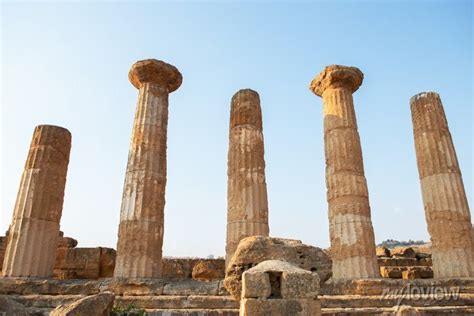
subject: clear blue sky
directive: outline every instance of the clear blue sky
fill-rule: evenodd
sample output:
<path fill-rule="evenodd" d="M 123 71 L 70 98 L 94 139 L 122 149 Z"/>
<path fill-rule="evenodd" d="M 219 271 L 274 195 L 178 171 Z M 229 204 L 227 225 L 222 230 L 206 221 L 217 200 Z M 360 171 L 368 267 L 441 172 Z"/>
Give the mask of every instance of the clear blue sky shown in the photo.
<path fill-rule="evenodd" d="M 370 196 L 376 239 L 428 239 L 414 150 L 409 101 L 412 95 L 425 91 L 437 91 L 443 100 L 462 171 L 471 208 L 473 195 L 473 78 L 472 49 L 473 9 L 470 1 L 421 1 L 383 2 L 329 1 L 321 2 L 169 3 L 165 2 L 121 3 L 92 2 L 17 4 L 8 1 L 1 4 L 1 192 L 0 233 L 4 232 L 9 224 L 28 148 L 35 125 L 47 123 L 63 126 L 72 131 L 73 143 L 61 227 L 66 235 L 79 239 L 79 246 L 116 246 L 121 198 L 137 92 L 127 79 L 128 70 L 135 61 L 147 58 L 161 59 L 178 67 L 184 78 L 181 88 L 171 95 L 168 137 L 168 182 L 166 196 L 164 254 L 175 256 L 224 255 L 226 217 L 226 173 L 230 98 L 240 88 L 252 88 L 260 93 L 263 112 L 271 235 L 300 239 L 309 244 L 325 247 L 329 245 L 323 145 L 322 101 L 307 89 L 310 82 L 328 63 L 358 66 L 365 74 L 364 84 L 354 95 Z"/>

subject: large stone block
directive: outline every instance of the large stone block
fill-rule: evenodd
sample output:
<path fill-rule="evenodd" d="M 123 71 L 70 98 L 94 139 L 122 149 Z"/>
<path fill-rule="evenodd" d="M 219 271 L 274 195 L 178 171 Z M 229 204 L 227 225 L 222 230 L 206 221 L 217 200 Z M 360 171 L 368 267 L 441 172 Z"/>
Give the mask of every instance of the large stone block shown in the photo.
<path fill-rule="evenodd" d="M 270 297 L 272 293 L 272 289 L 270 281 L 269 273 L 249 273 L 245 272 L 242 277 L 242 281 L 244 285 L 242 289 L 242 298 L 266 298 Z"/>
<path fill-rule="evenodd" d="M 287 262 L 308 271 L 315 272 L 319 275 L 320 283 L 325 282 L 331 275 L 331 261 L 327 254 L 319 248 L 303 244 L 302 241 L 286 239 L 257 236 L 244 238 L 240 243 L 226 270 L 226 277 L 224 283 L 227 290 L 233 295 L 235 299 L 239 300 L 241 295 L 241 288 L 242 274 L 247 270 L 266 260 L 279 260 Z"/>
<path fill-rule="evenodd" d="M 398 247 L 391 250 L 391 255 L 395 257 L 406 258 L 416 258 L 416 254 L 415 250 L 411 247 Z"/>
<path fill-rule="evenodd" d="M 57 247 L 60 248 L 74 248 L 77 246 L 78 242 L 76 239 L 70 237 L 66 237 L 60 236 L 58 239 L 58 243 Z"/>
<path fill-rule="evenodd" d="M 189 258 L 165 258 L 162 259 L 163 265 L 163 278 L 193 278 L 201 280 L 223 279 L 225 275 L 225 263 L 224 259 L 211 259 Z"/>
<path fill-rule="evenodd" d="M 163 266 L 162 270 L 163 278 L 192 278 L 192 271 L 193 267 L 197 260 L 193 258 L 163 258 L 162 262 Z"/>
<path fill-rule="evenodd" d="M 115 249 L 98 247 L 96 248 L 58 248 L 57 250 L 56 261 L 54 269 L 56 277 L 62 279 L 69 279 L 73 278 L 78 279 L 92 279 L 108 277 L 112 277 L 115 263 Z"/>
<path fill-rule="evenodd" d="M 385 247 L 377 247 L 376 250 L 376 255 L 379 257 L 391 257 L 391 253 L 389 249 Z"/>
<path fill-rule="evenodd" d="M 193 265 L 192 274 L 192 278 L 200 280 L 211 280 L 223 278 L 225 274 L 225 260 L 200 260 Z"/>
<path fill-rule="evenodd" d="M 256 316 L 277 315 L 314 316 L 321 315 L 321 308 L 317 296 L 319 292 L 319 278 L 317 273 L 311 272 L 297 267 L 284 261 L 274 260 L 268 260 L 260 263 L 256 266 L 244 272 L 242 279 L 242 297 L 240 311 L 240 315 Z"/>
<path fill-rule="evenodd" d="M 306 299 L 244 299 L 241 301 L 240 316 L 269 316 L 267 315 L 276 316 L 317 316 L 321 315 L 321 306 L 319 301 Z"/>
<path fill-rule="evenodd" d="M 244 272 L 242 279 L 242 297 L 251 298 L 282 298 L 286 299 L 303 298 L 316 298 L 319 292 L 319 277 L 317 273 L 305 270 L 283 261 L 275 260 L 269 260 L 258 264 L 258 265 Z M 247 297 L 248 293 L 254 294 Z"/>
<path fill-rule="evenodd" d="M 433 271 L 431 267 L 408 267 L 406 270 L 402 271 L 402 278 L 408 280 L 424 278 L 433 278 Z"/>
<path fill-rule="evenodd" d="M 382 266 L 381 268 L 380 266 L 380 271 L 381 277 L 386 278 L 397 279 L 401 279 L 402 277 L 402 269 L 401 267 L 391 266 Z"/>
<path fill-rule="evenodd" d="M 115 296 L 111 293 L 102 293 L 94 295 L 85 297 L 70 304 L 64 305 L 59 306 L 50 313 L 50 316 L 83 316 L 87 315 L 102 316 L 109 316 L 113 306 Z"/>
<path fill-rule="evenodd" d="M 26 308 L 21 304 L 10 299 L 5 296 L 0 296 L 0 315 L 11 316 L 28 316 L 29 314 Z"/>

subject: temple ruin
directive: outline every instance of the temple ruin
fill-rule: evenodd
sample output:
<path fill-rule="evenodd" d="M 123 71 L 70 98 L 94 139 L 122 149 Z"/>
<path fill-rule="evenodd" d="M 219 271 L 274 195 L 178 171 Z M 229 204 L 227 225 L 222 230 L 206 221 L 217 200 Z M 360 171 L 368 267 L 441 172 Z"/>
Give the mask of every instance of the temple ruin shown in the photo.
<path fill-rule="evenodd" d="M 180 87 L 183 77 L 176 67 L 159 60 L 149 59 L 136 62 L 129 71 L 129 81 L 139 90 L 123 190 L 117 248 L 77 248 L 77 241 L 59 230 L 71 144 L 71 134 L 65 128 L 41 124 L 35 129 L 21 181 L 10 227 L 5 237 L 0 237 L 0 315 L 127 315 L 131 313 L 153 315 L 235 316 L 292 315 L 474 315 L 474 231 L 461 173 L 440 96 L 433 92 L 423 92 L 410 99 L 416 155 L 428 230 L 432 241 L 431 249 L 396 249 L 376 248 L 361 145 L 352 94 L 361 87 L 364 75 L 358 68 L 338 65 L 327 66 L 310 84 L 310 91 L 322 98 L 328 211 L 331 248 L 322 249 L 293 240 L 270 237 L 268 201 L 266 186 L 262 113 L 259 94 L 251 89 L 239 90 L 231 99 L 229 132 L 226 257 L 216 259 L 162 258 L 167 167 L 166 156 L 169 94 Z M 425 296 L 413 296 L 414 287 Z"/>

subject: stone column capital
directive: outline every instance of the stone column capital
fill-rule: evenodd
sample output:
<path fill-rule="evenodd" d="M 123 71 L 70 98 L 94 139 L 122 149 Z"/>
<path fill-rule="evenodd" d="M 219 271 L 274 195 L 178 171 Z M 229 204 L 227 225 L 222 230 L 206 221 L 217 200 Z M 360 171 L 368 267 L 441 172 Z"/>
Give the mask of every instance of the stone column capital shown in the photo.
<path fill-rule="evenodd" d="M 156 59 L 147 59 L 139 61 L 132 65 L 128 75 L 129 79 L 133 86 L 139 89 L 146 83 L 151 83 L 166 87 L 169 94 L 179 88 L 182 82 L 182 76 L 178 69 L 172 65 Z"/>
<path fill-rule="evenodd" d="M 363 79 L 363 74 L 358 68 L 354 67 L 339 65 L 329 65 L 314 79 L 312 81 L 310 85 L 310 90 L 316 95 L 321 97 L 326 89 L 331 88 L 345 88 L 349 89 L 353 93 L 358 89 L 362 83 Z"/>

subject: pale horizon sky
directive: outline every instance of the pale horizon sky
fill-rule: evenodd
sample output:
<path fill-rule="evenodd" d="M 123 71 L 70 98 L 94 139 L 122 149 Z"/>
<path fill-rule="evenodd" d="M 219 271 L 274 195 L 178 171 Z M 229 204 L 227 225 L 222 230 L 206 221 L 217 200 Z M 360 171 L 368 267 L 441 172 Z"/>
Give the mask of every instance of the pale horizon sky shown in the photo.
<path fill-rule="evenodd" d="M 72 134 L 72 148 L 61 225 L 65 235 L 78 239 L 79 247 L 116 247 L 123 184 L 134 113 L 138 94 L 127 78 L 129 68 L 137 59 L 156 58 L 172 64 L 183 74 L 183 85 L 170 96 L 168 138 L 168 180 L 166 192 L 164 256 L 223 256 L 225 247 L 228 128 L 231 96 L 241 88 L 251 88 L 260 94 L 263 116 L 270 227 L 270 236 L 298 239 L 315 246 L 329 247 L 329 239 L 324 168 L 322 100 L 309 91 L 309 82 L 328 64 L 339 64 L 359 67 L 364 74 L 364 82 L 354 96 L 376 239 L 428 240 L 414 147 L 409 102 L 410 97 L 423 91 L 437 91 L 442 99 L 457 153 L 470 206 L 473 200 L 473 62 L 473 7 L 471 1 L 385 1 L 243 2 L 107 2 L 81 1 L 68 3 L 42 2 L 22 3 L 3 1 L 1 5 L 1 140 L 0 236 L 10 223 L 20 180 L 34 128 L 38 124 L 55 124 L 69 129 Z"/>

